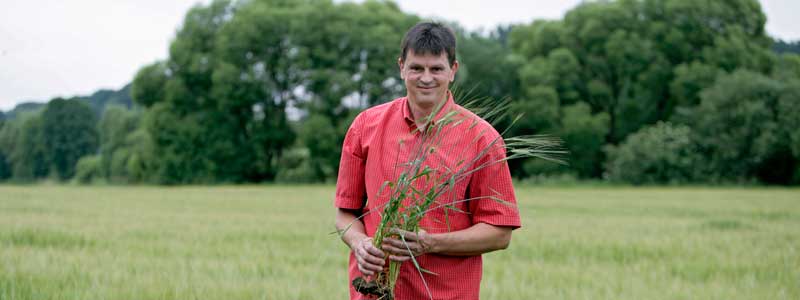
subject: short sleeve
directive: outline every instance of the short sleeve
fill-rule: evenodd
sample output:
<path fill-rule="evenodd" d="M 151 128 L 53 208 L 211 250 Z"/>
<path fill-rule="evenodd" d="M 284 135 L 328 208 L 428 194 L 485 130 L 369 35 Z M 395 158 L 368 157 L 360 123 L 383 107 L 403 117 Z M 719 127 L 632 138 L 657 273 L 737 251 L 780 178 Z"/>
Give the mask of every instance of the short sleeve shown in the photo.
<path fill-rule="evenodd" d="M 505 147 L 501 138 L 497 135 L 497 140 L 492 144 L 483 147 L 492 147 L 487 153 L 476 162 L 475 167 L 481 169 L 473 173 L 470 179 L 468 189 L 468 197 L 478 199 L 469 201 L 469 207 L 473 224 L 482 223 L 498 226 L 517 228 L 522 227 L 510 173 L 506 159 Z"/>
<path fill-rule="evenodd" d="M 338 178 L 336 184 L 336 192 L 334 205 L 339 208 L 352 209 L 359 209 L 363 208 L 365 201 L 366 190 L 364 178 L 366 157 L 362 153 L 361 135 L 363 126 L 362 115 L 359 115 L 353 122 L 347 132 L 343 143 L 341 157 L 339 165 Z"/>

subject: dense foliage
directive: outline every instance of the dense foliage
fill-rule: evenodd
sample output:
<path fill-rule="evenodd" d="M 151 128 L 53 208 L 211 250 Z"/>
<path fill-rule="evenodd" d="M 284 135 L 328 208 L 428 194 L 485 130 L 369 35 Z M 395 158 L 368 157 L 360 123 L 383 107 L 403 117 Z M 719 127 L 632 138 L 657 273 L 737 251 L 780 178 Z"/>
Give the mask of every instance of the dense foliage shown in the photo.
<path fill-rule="evenodd" d="M 166 183 L 263 181 L 275 179 L 284 152 L 294 144 L 298 133 L 290 127 L 289 114 L 301 115 L 305 120 L 299 133 L 306 133 L 300 147 L 309 147 L 311 172 L 316 179 L 331 178 L 335 173 L 343 132 L 340 122 L 347 120 L 351 109 L 379 103 L 400 94 L 401 88 L 395 65 L 398 44 L 403 32 L 417 21 L 415 17 L 404 14 L 393 3 L 335 4 L 329 1 L 263 1 L 236 3 L 221 1 L 191 10 L 172 44 L 168 60 L 143 68 L 134 81 L 133 98 L 148 109 L 144 125 L 153 140 L 154 150 L 161 155 L 154 157 L 155 180 Z"/>
<path fill-rule="evenodd" d="M 401 11 L 393 2 L 335 3 L 329 0 L 287 1 L 283 0 L 217 1 L 190 9 L 170 46 L 169 57 L 141 68 L 131 84 L 119 91 L 100 91 L 82 100 L 54 100 L 46 105 L 28 103 L 0 117 L 0 180 L 77 179 L 84 181 L 102 180 L 118 183 L 152 182 L 161 184 L 282 181 L 317 182 L 335 180 L 343 134 L 358 111 L 405 94 L 396 64 L 402 33 L 421 19 Z M 773 41 L 764 30 L 766 18 L 756 0 L 707 1 L 671 0 L 588 1 L 570 10 L 562 20 L 544 20 L 482 32 L 471 32 L 456 25 L 461 66 L 456 82 L 459 90 L 474 97 L 511 98 L 511 112 L 525 115 L 512 127 L 512 134 L 550 134 L 562 137 L 571 153 L 568 168 L 531 160 L 511 163 L 515 177 L 565 173 L 582 178 L 609 179 L 638 184 L 753 182 L 784 184 L 800 184 L 800 94 L 800 60 L 796 42 Z M 501 130 L 509 125 L 509 119 L 496 123 Z"/>
<path fill-rule="evenodd" d="M 618 146 L 608 146 L 607 151 L 609 156 L 606 168 L 609 178 L 636 184 L 655 183 L 687 183 L 700 179 L 702 175 L 697 171 L 696 164 L 702 162 L 691 139 L 691 129 L 685 125 L 675 125 L 660 122 L 653 126 L 647 127 L 627 137 L 625 141 Z"/>

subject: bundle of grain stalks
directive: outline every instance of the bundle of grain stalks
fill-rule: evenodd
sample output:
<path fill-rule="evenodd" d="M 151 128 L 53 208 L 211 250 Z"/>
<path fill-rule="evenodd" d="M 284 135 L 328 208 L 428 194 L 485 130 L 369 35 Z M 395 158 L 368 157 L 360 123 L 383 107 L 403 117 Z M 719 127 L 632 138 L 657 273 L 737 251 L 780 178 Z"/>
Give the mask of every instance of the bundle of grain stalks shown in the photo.
<path fill-rule="evenodd" d="M 420 223 L 428 212 L 438 209 L 444 209 L 446 217 L 448 213 L 468 213 L 457 208 L 456 204 L 484 199 L 490 199 L 509 206 L 514 205 L 499 197 L 499 193 L 460 200 L 454 193 L 448 193 L 459 183 L 469 178 L 471 174 L 495 164 L 500 164 L 512 159 L 534 157 L 559 163 L 563 163 L 562 157 L 566 152 L 560 149 L 561 141 L 555 138 L 544 136 L 518 136 L 503 139 L 502 134 L 490 139 L 488 145 L 482 145 L 479 155 L 466 161 L 461 160 L 450 166 L 439 166 L 431 161 L 434 154 L 441 149 L 442 142 L 457 143 L 456 147 L 446 147 L 450 149 L 465 149 L 475 146 L 478 140 L 459 140 L 456 128 L 471 130 L 484 120 L 489 121 L 498 121 L 504 118 L 509 107 L 509 100 L 493 101 L 487 98 L 478 98 L 468 101 L 458 101 L 462 106 L 452 106 L 443 112 L 445 102 L 439 104 L 426 119 L 426 126 L 418 128 L 419 140 L 411 146 L 408 161 L 395 163 L 400 175 L 393 181 L 385 181 L 378 195 L 369 199 L 389 199 L 359 217 L 361 218 L 372 213 L 380 213 L 381 219 L 373 238 L 373 245 L 380 249 L 385 238 L 391 237 L 401 240 L 405 243 L 405 237 L 396 233 L 404 231 L 417 233 L 421 230 Z M 357 277 L 352 283 L 356 291 L 365 295 L 375 296 L 379 299 L 386 300 L 394 299 L 394 290 L 400 270 L 401 262 L 389 261 L 388 266 L 370 279 Z M 433 274 L 419 265 L 410 248 L 406 245 L 410 259 L 422 280 L 428 293 L 432 297 L 422 274 L 426 273 Z M 489 155 L 497 147 L 503 147 L 507 156 L 491 160 Z M 487 132 L 481 131 L 479 136 L 494 136 Z M 441 221 L 450 229 L 447 217 Z M 522 116 L 518 116 L 510 123 L 509 128 Z M 484 126 L 483 131 L 491 128 Z M 404 142 L 399 141 L 399 147 Z"/>

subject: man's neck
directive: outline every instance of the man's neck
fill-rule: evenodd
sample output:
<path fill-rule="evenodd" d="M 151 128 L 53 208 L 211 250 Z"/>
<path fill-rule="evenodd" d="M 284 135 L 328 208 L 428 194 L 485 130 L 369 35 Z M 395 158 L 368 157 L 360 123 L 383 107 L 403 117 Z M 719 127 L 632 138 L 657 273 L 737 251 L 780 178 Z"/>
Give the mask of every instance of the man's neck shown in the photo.
<path fill-rule="evenodd" d="M 426 124 L 427 118 L 431 113 L 436 105 L 426 106 L 420 105 L 412 101 L 408 101 L 409 108 L 412 116 L 418 128 L 419 126 L 420 128 Z"/>
<path fill-rule="evenodd" d="M 423 132 L 428 121 L 428 116 L 436 109 L 439 104 L 444 105 L 447 100 L 448 94 L 446 97 L 440 100 L 440 103 L 433 103 L 429 105 L 422 105 L 414 101 L 409 100 L 408 103 L 411 114 L 418 128 L 420 128 Z"/>

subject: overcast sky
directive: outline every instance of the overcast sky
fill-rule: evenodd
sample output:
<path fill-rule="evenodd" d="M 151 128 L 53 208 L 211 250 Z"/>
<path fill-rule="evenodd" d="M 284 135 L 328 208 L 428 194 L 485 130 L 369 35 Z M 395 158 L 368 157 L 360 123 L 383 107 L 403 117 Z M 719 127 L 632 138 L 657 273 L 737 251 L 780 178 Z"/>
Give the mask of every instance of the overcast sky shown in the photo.
<path fill-rule="evenodd" d="M 196 3 L 209 1 L 187 0 L 0 0 L 0 71 L 0 110 L 7 111 L 20 102 L 32 100 L 43 101 L 59 96 L 87 95 L 101 88 L 119 89 L 130 81 L 141 66 L 167 57 L 168 45 L 188 9 Z M 403 10 L 425 17 L 437 17 L 458 22 L 470 29 L 491 28 L 499 24 L 528 22 L 540 18 L 554 19 L 561 18 L 565 12 L 576 5 L 581 0 L 460 0 L 456 6 L 454 1 L 400 0 L 399 5 Z M 795 14 L 800 10 L 800 0 L 760 0 L 768 18 L 767 30 L 771 35 L 786 40 L 800 40 L 800 22 Z"/>

